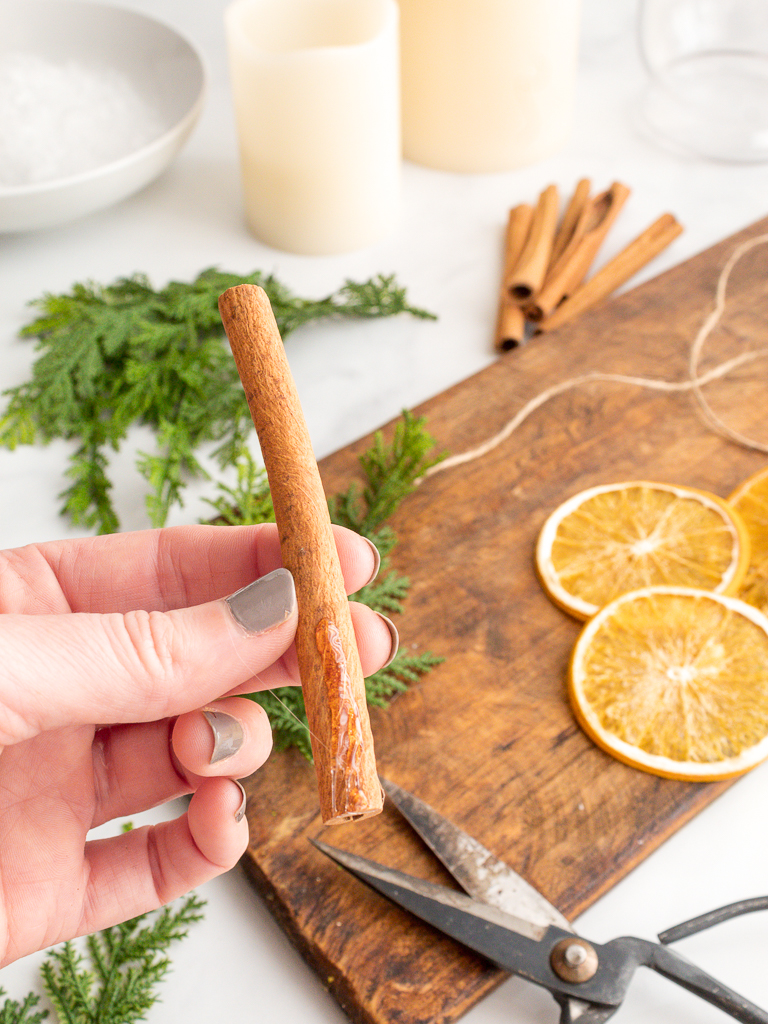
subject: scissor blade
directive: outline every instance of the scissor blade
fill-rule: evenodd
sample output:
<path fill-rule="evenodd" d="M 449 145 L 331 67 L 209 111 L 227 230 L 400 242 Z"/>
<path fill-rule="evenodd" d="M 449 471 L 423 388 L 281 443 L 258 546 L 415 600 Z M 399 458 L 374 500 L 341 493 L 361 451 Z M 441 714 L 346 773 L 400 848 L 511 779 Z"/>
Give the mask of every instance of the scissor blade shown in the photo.
<path fill-rule="evenodd" d="M 475 920 L 492 924 L 506 932 L 512 932 L 536 942 L 542 938 L 547 929 L 505 912 L 496 907 L 476 901 L 466 894 L 423 880 L 414 878 L 399 871 L 391 869 L 354 854 L 331 847 L 318 840 L 311 840 L 315 847 L 367 884 L 392 900 L 441 930 L 446 931 L 443 925 L 457 913 Z"/>
<path fill-rule="evenodd" d="M 575 931 L 564 915 L 518 874 L 477 841 L 418 798 L 386 779 L 380 779 L 384 792 L 466 892 L 473 897 L 542 928 L 553 925 L 567 931 Z"/>

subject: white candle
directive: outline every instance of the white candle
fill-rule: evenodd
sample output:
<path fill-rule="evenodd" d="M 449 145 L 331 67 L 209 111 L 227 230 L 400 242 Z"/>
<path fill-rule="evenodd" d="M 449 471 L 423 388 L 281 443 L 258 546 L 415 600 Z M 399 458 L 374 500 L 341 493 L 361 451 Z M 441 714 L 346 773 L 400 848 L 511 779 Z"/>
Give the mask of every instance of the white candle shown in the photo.
<path fill-rule="evenodd" d="M 564 145 L 570 133 L 578 47 L 580 0 L 400 0 L 404 156 L 418 163 L 446 170 L 465 172 L 491 172 L 511 169 L 546 158 Z"/>
<path fill-rule="evenodd" d="M 352 251 L 387 237 L 397 223 L 401 167 L 398 14 L 395 0 L 237 0 L 225 11 L 225 18 L 247 221 L 254 234 L 266 244 L 292 252 L 317 255 Z"/>

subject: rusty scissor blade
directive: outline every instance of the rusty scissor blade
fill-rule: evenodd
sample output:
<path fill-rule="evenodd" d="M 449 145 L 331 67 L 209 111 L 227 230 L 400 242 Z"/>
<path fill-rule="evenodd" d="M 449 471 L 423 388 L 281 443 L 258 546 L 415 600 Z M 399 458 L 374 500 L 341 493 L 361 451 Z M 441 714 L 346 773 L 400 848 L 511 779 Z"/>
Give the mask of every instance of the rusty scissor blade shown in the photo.
<path fill-rule="evenodd" d="M 514 933 L 537 945 L 547 933 L 549 926 L 539 926 L 525 919 L 509 914 L 490 904 L 483 903 L 464 893 L 424 880 L 418 879 L 346 851 L 331 847 L 319 840 L 310 840 L 318 850 L 387 898 L 453 937 L 449 922 L 464 918 L 471 919 L 481 933 L 490 927 L 502 935 L 498 945 L 506 945 L 508 933 Z"/>
<path fill-rule="evenodd" d="M 564 915 L 518 874 L 481 844 L 422 801 L 388 780 L 380 778 L 385 794 L 466 892 L 473 897 L 542 928 L 552 925 L 573 933 L 573 927 Z"/>

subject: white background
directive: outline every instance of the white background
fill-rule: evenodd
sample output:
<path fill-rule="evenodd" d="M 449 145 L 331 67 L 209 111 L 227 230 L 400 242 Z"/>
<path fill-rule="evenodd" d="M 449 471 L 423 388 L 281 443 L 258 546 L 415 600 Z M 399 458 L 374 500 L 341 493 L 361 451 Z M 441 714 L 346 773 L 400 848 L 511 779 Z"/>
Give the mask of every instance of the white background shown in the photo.
<path fill-rule="evenodd" d="M 243 273 L 258 269 L 274 273 L 300 294 L 320 297 L 349 279 L 394 272 L 414 302 L 438 313 L 436 324 L 406 319 L 311 328 L 290 338 L 287 349 L 319 458 L 335 450 L 487 365 L 496 357 L 492 345 L 503 226 L 509 206 L 530 201 L 551 181 L 566 195 L 580 177 L 590 177 L 596 190 L 620 179 L 632 188 L 632 196 L 602 249 L 603 261 L 668 209 L 686 226 L 683 236 L 632 283 L 639 283 L 768 214 L 768 165 L 726 165 L 681 157 L 660 148 L 637 128 L 636 107 L 646 78 L 636 47 L 636 0 L 585 0 L 575 128 L 570 146 L 550 160 L 508 174 L 461 176 L 405 165 L 403 216 L 388 240 L 363 252 L 328 258 L 294 257 L 262 246 L 244 229 L 222 25 L 223 0 L 123 0 L 181 30 L 203 53 L 211 76 L 205 109 L 194 135 L 174 165 L 161 179 L 115 208 L 54 230 L 0 238 L 0 382 L 4 388 L 26 380 L 33 357 L 32 344 L 17 340 L 17 330 L 30 319 L 29 300 L 89 279 L 104 283 L 141 270 L 157 285 L 191 278 L 208 265 Z M 163 1002 L 150 1012 L 149 1022 L 203 1024 L 215 1021 L 342 1023 L 346 1018 L 285 938 L 238 871 L 201 889 L 208 903 L 205 919 L 173 953 L 174 971 L 162 988 Z M 653 939 L 657 931 L 716 906 L 768 891 L 766 872 L 768 766 L 741 780 L 579 919 L 578 930 L 599 942 L 627 932 Z M 56 514 L 68 449 L 63 443 L 0 455 L 0 542 L 7 547 L 77 534 Z M 758 913 L 686 941 L 679 949 L 755 1001 L 768 1007 L 768 917 Z M 724 1015 L 654 974 L 641 972 L 617 1018 L 627 1024 L 709 1024 Z M 464 1017 L 468 1024 L 531 1024 L 558 1019 L 549 995 L 513 979 Z M 144 528 L 143 493 L 128 449 L 116 462 L 118 508 L 124 529 Z M 35 983 L 38 956 L 4 969 L 0 984 L 18 999 Z M 207 510 L 194 488 L 186 508 L 173 514 L 172 522 L 197 521 Z"/>

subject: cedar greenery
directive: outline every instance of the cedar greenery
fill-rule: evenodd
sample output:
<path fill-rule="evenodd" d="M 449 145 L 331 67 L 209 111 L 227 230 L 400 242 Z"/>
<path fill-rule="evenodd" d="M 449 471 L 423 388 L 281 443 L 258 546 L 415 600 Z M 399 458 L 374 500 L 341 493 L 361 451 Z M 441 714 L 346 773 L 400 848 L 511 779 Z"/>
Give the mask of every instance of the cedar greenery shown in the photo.
<path fill-rule="evenodd" d="M 146 501 L 151 525 L 163 526 L 173 505 L 183 505 L 183 491 L 188 479 L 208 476 L 197 455 L 204 444 L 214 444 L 213 456 L 222 468 L 235 463 L 253 427 L 233 359 L 226 344 L 217 304 L 220 293 L 241 282 L 261 285 L 269 296 L 282 337 L 309 323 L 326 319 L 383 317 L 405 313 L 425 319 L 433 315 L 408 304 L 405 291 L 392 276 L 380 275 L 362 283 L 347 281 L 339 290 L 319 300 L 300 299 L 274 277 L 257 271 L 244 277 L 210 267 L 191 282 L 172 282 L 156 291 L 143 274 L 117 280 L 109 285 L 75 284 L 69 294 L 46 294 L 31 303 L 42 312 L 21 331 L 23 337 L 36 337 L 39 352 L 30 381 L 3 392 L 9 401 L 0 422 L 0 443 L 9 448 L 61 438 L 78 442 L 66 474 L 71 482 L 62 495 L 64 512 L 74 523 L 105 534 L 119 530 L 108 474 L 109 451 L 118 451 L 131 425 L 147 425 L 156 437 L 156 450 L 139 455 L 138 468 L 150 486 Z"/>
<path fill-rule="evenodd" d="M 193 893 L 181 899 L 178 907 L 169 906 L 151 914 L 146 914 L 87 937 L 85 943 L 87 960 L 71 941 L 50 950 L 41 966 L 43 987 L 61 1024 L 132 1024 L 146 1019 L 146 1013 L 159 999 L 156 987 L 172 966 L 166 954 L 170 946 L 187 935 L 190 925 L 202 919 L 203 902 Z M 0 1024 L 38 1024 L 49 1017 L 48 1009 L 38 1010 L 40 996 L 31 992 L 20 1002 L 7 998 L 0 1008 Z M 6 993 L 0 988 L 0 997 Z"/>

